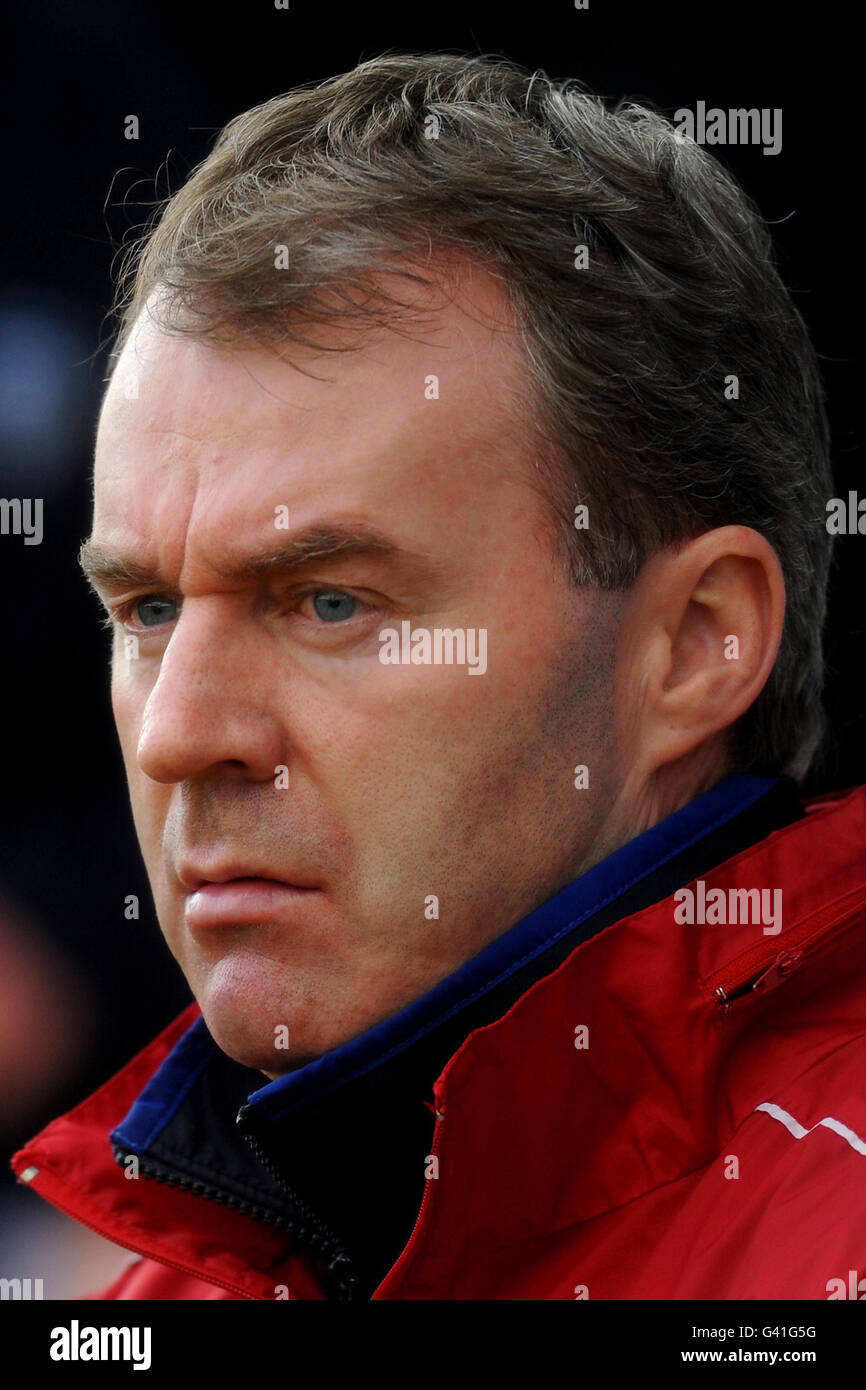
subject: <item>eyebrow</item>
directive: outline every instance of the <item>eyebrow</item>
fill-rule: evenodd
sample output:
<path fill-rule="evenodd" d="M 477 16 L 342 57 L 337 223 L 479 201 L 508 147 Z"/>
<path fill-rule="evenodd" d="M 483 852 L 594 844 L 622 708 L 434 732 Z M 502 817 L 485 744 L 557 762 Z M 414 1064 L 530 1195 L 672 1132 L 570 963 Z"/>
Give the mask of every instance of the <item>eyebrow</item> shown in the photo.
<path fill-rule="evenodd" d="M 442 566 L 430 556 L 402 549 L 373 525 L 353 523 L 311 526 L 293 538 L 266 552 L 217 570 L 221 578 L 231 581 L 253 582 L 274 574 L 284 575 L 320 560 L 343 558 L 370 557 L 432 575 L 440 571 Z M 91 538 L 82 543 L 79 552 L 79 564 L 93 589 L 166 585 L 165 577 L 155 568 L 112 550 Z"/>

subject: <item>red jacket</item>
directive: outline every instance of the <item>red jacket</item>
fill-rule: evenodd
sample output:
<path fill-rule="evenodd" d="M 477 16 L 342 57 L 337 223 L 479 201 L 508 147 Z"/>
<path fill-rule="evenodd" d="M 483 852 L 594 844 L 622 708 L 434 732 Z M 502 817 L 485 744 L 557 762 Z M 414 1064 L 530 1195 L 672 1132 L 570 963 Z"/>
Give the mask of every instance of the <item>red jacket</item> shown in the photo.
<path fill-rule="evenodd" d="M 470 1033 L 440 1074 L 434 1089 L 437 1116 L 430 1173 L 412 1237 L 372 1297 L 379 1299 L 820 1299 L 855 1296 L 866 1265 L 866 788 L 811 801 L 806 815 L 704 875 L 705 891 L 775 883 L 784 889 L 784 925 L 777 935 L 751 925 L 680 924 L 672 896 L 614 924 L 579 945 L 554 972 L 539 980 L 496 1022 Z M 315 1270 L 305 1256 L 287 1254 L 284 1234 L 245 1215 L 155 1181 L 127 1181 L 106 1140 L 198 1011 L 195 1005 L 94 1095 L 40 1133 L 12 1161 L 19 1178 L 71 1216 L 142 1257 L 102 1297 L 118 1299 L 325 1298 Z"/>

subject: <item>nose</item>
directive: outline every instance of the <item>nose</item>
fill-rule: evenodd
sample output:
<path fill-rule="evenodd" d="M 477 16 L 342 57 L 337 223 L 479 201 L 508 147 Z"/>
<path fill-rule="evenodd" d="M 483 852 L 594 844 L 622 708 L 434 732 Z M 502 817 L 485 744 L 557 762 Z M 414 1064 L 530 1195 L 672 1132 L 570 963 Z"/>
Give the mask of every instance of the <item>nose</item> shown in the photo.
<path fill-rule="evenodd" d="M 273 779 L 276 767 L 286 763 L 286 735 L 273 708 L 274 682 L 266 636 L 257 632 L 232 606 L 229 599 L 218 597 L 185 600 L 162 656 L 159 672 L 143 711 L 137 750 L 138 765 L 149 778 L 160 783 L 179 783 L 223 765 L 252 780 Z"/>

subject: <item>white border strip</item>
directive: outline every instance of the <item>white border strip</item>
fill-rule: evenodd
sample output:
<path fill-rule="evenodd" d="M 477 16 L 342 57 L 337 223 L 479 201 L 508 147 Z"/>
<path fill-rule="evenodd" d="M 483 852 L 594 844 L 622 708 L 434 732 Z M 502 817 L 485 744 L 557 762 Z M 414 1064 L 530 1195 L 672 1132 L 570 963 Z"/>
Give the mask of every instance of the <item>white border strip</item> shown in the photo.
<path fill-rule="evenodd" d="M 807 1129 L 789 1113 L 774 1103 L 766 1102 L 756 1106 L 756 1111 L 765 1112 L 785 1126 L 795 1139 L 802 1139 L 819 1127 L 825 1127 L 838 1134 L 859 1154 L 866 1156 L 866 1142 L 850 1128 L 833 1117 L 825 1117 L 812 1127 Z"/>

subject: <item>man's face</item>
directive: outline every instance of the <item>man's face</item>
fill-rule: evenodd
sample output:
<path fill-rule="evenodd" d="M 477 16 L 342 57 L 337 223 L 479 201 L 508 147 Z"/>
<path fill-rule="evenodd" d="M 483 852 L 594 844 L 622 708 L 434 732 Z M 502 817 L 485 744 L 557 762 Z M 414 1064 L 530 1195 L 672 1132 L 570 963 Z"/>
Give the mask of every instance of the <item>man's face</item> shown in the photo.
<path fill-rule="evenodd" d="M 441 980 L 593 862 L 614 787 L 611 698 L 619 603 L 609 595 L 570 587 L 553 546 L 553 524 L 532 454 L 507 418 L 525 390 L 520 359 L 506 336 L 481 321 L 485 312 L 507 319 L 499 286 L 478 270 L 461 298 L 413 338 L 386 330 L 348 353 L 291 352 L 303 371 L 263 349 L 222 349 L 162 334 L 144 318 L 122 355 L 106 397 L 97 438 L 93 543 L 130 570 L 102 566 L 99 590 L 114 614 L 112 697 L 137 829 L 161 926 L 218 1044 L 235 1059 L 272 1075 L 296 1067 L 386 1018 Z M 462 629 L 469 641 L 466 662 L 382 661 L 382 630 L 428 631 L 433 655 L 436 629 Z M 592 790 L 575 790 L 575 765 L 591 768 Z"/>

